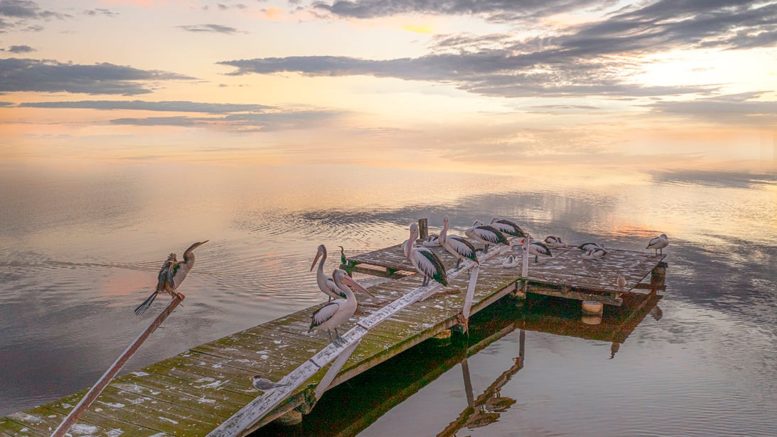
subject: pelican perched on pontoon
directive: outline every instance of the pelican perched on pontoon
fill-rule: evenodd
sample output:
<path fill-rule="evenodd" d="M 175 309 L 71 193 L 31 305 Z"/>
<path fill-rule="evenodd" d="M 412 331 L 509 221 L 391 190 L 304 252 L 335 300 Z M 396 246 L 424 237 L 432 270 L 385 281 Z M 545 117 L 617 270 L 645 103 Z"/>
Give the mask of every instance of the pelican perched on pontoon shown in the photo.
<path fill-rule="evenodd" d="M 194 250 L 198 247 L 208 242 L 209 240 L 201 242 L 196 242 L 186 249 L 183 255 L 184 261 L 178 261 L 175 253 L 170 254 L 163 264 L 158 274 L 158 283 L 155 291 L 142 303 L 134 310 L 136 315 L 142 315 L 150 306 L 160 292 L 166 292 L 172 296 L 183 299 L 183 295 L 176 291 L 190 271 L 193 267 L 195 262 Z"/>
<path fill-rule="evenodd" d="M 439 237 L 440 243 L 443 247 L 447 251 L 457 259 L 456 269 L 460 268 L 461 261 L 465 259 L 469 259 L 478 264 L 478 261 L 475 247 L 467 240 L 461 237 L 453 235 L 448 235 L 449 225 L 449 220 L 447 216 L 443 218 L 443 228 Z"/>
<path fill-rule="evenodd" d="M 550 235 L 552 236 L 548 236 L 544 239 L 544 243 L 549 247 L 554 248 L 561 248 L 566 247 L 566 244 L 562 241 L 561 237 Z"/>
<path fill-rule="evenodd" d="M 331 340 L 332 339 L 331 332 L 333 329 L 336 335 L 335 342 L 342 340 L 337 329 L 337 328 L 344 323 L 354 315 L 358 306 L 354 290 L 359 290 L 371 296 L 375 296 L 347 275 L 344 271 L 337 269 L 333 274 L 335 278 L 333 281 L 344 285 L 342 290 L 346 298 L 339 298 L 329 302 L 313 313 L 309 330 L 308 332 L 315 331 L 326 330 Z"/>
<path fill-rule="evenodd" d="M 530 239 L 528 246 L 528 255 L 535 255 L 535 263 L 539 262 L 538 261 L 538 256 L 541 255 L 549 257 L 553 257 L 552 253 L 549 247 L 545 243 L 537 241 L 531 241 Z M 526 244 L 526 239 L 522 238 L 519 242 L 522 246 Z"/>
<path fill-rule="evenodd" d="M 587 242 L 589 243 L 585 243 L 578 246 L 578 249 L 583 250 L 581 251 L 587 252 L 591 250 L 599 248 L 603 249 L 604 247 L 597 243 L 593 242 Z"/>
<path fill-rule="evenodd" d="M 507 219 L 501 218 L 493 218 L 490 224 L 498 230 L 503 233 L 510 235 L 514 237 L 525 238 L 529 235 L 523 231 L 520 226 L 513 222 Z"/>
<path fill-rule="evenodd" d="M 310 269 L 311 272 L 318 261 L 318 266 L 316 276 L 317 284 L 320 290 L 329 297 L 329 302 L 333 299 L 338 299 L 345 298 L 345 293 L 337 286 L 332 278 L 326 276 L 324 272 L 324 265 L 327 258 L 327 250 L 324 244 L 318 246 L 317 252 Z"/>
<path fill-rule="evenodd" d="M 443 285 L 447 287 L 447 274 L 444 266 L 441 260 L 429 249 L 423 246 L 417 247 L 415 243 L 418 237 L 418 224 L 412 223 L 409 228 L 410 232 L 409 238 L 403 245 L 404 255 L 413 265 L 416 269 L 423 277 L 423 281 L 422 286 L 427 286 L 431 278 Z"/>
<path fill-rule="evenodd" d="M 599 247 L 589 249 L 584 255 L 583 253 L 582 258 L 587 259 L 596 259 L 604 257 L 608 253 L 605 248 Z"/>
<path fill-rule="evenodd" d="M 471 227 L 466 230 L 465 233 L 468 237 L 484 244 L 484 253 L 487 253 L 488 249 L 491 244 L 499 244 L 510 245 L 509 241 L 502 232 L 495 227 L 490 225 L 483 225 L 480 221 L 476 220 Z"/>
<path fill-rule="evenodd" d="M 663 254 L 662 249 L 668 246 L 669 242 L 667 235 L 662 233 L 661 235 L 650 240 L 646 248 L 655 250 L 655 254 Z"/>

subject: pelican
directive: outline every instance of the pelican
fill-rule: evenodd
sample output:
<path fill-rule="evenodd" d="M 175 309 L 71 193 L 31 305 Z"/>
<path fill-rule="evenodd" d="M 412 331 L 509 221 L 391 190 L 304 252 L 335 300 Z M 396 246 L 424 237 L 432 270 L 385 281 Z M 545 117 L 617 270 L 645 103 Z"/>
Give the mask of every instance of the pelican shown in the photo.
<path fill-rule="evenodd" d="M 669 245 L 669 241 L 667 235 L 662 233 L 661 235 L 650 240 L 646 248 L 649 249 L 654 249 L 655 255 L 659 254 L 663 254 L 662 249 Z"/>
<path fill-rule="evenodd" d="M 489 225 L 483 225 L 480 221 L 475 221 L 471 227 L 464 232 L 468 237 L 484 244 L 485 246 L 484 253 L 487 253 L 489 245 L 494 244 L 500 244 L 509 245 L 509 242 L 502 232 L 493 226 Z"/>
<path fill-rule="evenodd" d="M 327 251 L 325 246 L 322 244 L 318 246 L 317 253 L 311 266 L 311 272 L 320 258 L 317 271 L 317 284 L 320 290 L 329 297 L 329 302 L 333 299 L 338 299 L 345 298 L 344 292 L 340 289 L 332 278 L 329 278 L 325 275 L 323 270 L 325 262 L 327 258 Z"/>
<path fill-rule="evenodd" d="M 515 267 L 519 265 L 519 258 L 514 255 L 508 255 L 503 261 L 501 265 L 505 268 L 511 268 Z"/>
<path fill-rule="evenodd" d="M 585 254 L 582 255 L 582 258 L 587 259 L 595 259 L 604 257 L 608 252 L 603 248 L 599 247 L 595 247 L 597 248 L 592 248 L 588 250 Z"/>
<path fill-rule="evenodd" d="M 262 391 L 267 391 L 288 386 L 290 385 L 290 382 L 282 383 L 277 383 L 270 380 L 259 375 L 254 375 L 256 376 L 251 377 L 252 385 L 255 388 Z"/>
<path fill-rule="evenodd" d="M 539 262 L 538 261 L 538 255 L 553 257 L 552 253 L 549 247 L 545 243 L 537 241 L 530 241 L 528 247 L 528 255 L 535 255 L 535 263 Z M 525 244 L 525 237 L 520 240 L 521 245 Z"/>
<path fill-rule="evenodd" d="M 566 244 L 562 241 L 561 237 L 553 236 L 547 236 L 544 240 L 545 244 L 549 247 L 554 248 L 559 248 L 566 247 Z"/>
<path fill-rule="evenodd" d="M 404 255 L 413 265 L 416 269 L 423 277 L 422 286 L 427 286 L 429 282 L 430 278 L 447 287 L 447 276 L 446 271 L 442 262 L 432 251 L 425 247 L 416 247 L 415 243 L 418 237 L 418 227 L 416 223 L 410 224 L 410 237 L 404 244 Z"/>
<path fill-rule="evenodd" d="M 425 247 L 439 247 L 440 245 L 440 237 L 436 235 L 429 235 L 421 244 Z"/>
<path fill-rule="evenodd" d="M 175 253 L 170 254 L 163 264 L 158 274 L 158 281 L 156 289 L 149 297 L 134 310 L 136 315 L 142 315 L 150 306 L 160 292 L 166 292 L 175 298 L 183 299 L 183 294 L 176 291 L 194 265 L 195 261 L 195 257 L 193 251 L 198 247 L 208 242 L 209 240 L 201 242 L 196 242 L 186 249 L 183 255 L 184 261 L 178 261 Z"/>
<path fill-rule="evenodd" d="M 588 242 L 590 243 L 585 243 L 578 246 L 579 249 L 585 252 L 589 252 L 588 251 L 593 249 L 602 248 L 603 250 L 603 246 L 602 246 L 597 243 L 593 242 Z"/>
<path fill-rule="evenodd" d="M 335 342 L 342 340 L 337 330 L 337 328 L 348 320 L 355 314 L 358 304 L 351 287 L 365 292 L 371 296 L 373 295 L 357 283 L 343 271 L 338 269 L 334 273 L 337 282 L 345 285 L 342 290 L 345 295 L 345 299 L 339 298 L 327 303 L 312 314 L 310 327 L 308 332 L 322 330 L 326 330 L 331 340 L 331 330 L 334 330 L 336 335 Z"/>
<path fill-rule="evenodd" d="M 507 219 L 503 219 L 493 218 L 490 224 L 498 230 L 503 233 L 516 237 L 524 238 L 528 236 L 517 224 Z"/>
<path fill-rule="evenodd" d="M 445 249 L 457 259 L 456 269 L 460 269 L 460 264 L 463 259 L 469 259 L 477 263 L 478 263 L 475 247 L 467 240 L 461 237 L 453 235 L 447 235 L 449 227 L 449 221 L 447 216 L 443 218 L 443 228 L 439 236 L 440 243 Z"/>

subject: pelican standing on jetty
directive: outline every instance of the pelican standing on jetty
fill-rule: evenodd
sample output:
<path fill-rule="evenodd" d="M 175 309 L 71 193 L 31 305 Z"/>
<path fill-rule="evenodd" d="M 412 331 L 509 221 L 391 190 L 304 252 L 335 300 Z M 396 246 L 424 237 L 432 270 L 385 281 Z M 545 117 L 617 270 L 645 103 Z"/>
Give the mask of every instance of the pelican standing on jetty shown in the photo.
<path fill-rule="evenodd" d="M 457 259 L 456 268 L 458 270 L 463 259 L 469 259 L 476 263 L 478 263 L 475 247 L 465 239 L 461 237 L 453 235 L 447 235 L 449 228 L 449 220 L 447 216 L 443 218 L 443 228 L 439 236 L 440 243 L 443 247 L 447 251 Z"/>
<path fill-rule="evenodd" d="M 413 265 L 416 269 L 423 277 L 422 286 L 427 286 L 431 278 L 444 286 L 447 286 L 447 273 L 441 260 L 432 251 L 425 247 L 418 247 L 415 245 L 419 232 L 417 223 L 412 223 L 409 228 L 410 232 L 409 238 L 403 245 L 404 255 Z"/>
<path fill-rule="evenodd" d="M 327 256 L 327 248 L 322 244 L 318 246 L 317 252 L 310 269 L 311 272 L 318 261 L 318 267 L 316 275 L 317 284 L 320 290 L 329 297 L 329 302 L 333 299 L 339 299 L 347 297 L 342 289 L 337 285 L 333 279 L 326 276 L 323 269 Z M 336 271 L 341 269 L 336 269 Z"/>
<path fill-rule="evenodd" d="M 608 252 L 603 248 L 601 247 L 596 247 L 594 248 L 590 248 L 586 253 L 582 255 L 582 258 L 587 259 L 595 259 L 604 257 Z"/>
<path fill-rule="evenodd" d="M 588 242 L 590 243 L 585 243 L 578 246 L 578 250 L 579 249 L 585 252 L 599 248 L 603 249 L 603 246 L 602 246 L 597 243 L 593 242 Z"/>
<path fill-rule="evenodd" d="M 662 233 L 661 235 L 650 240 L 646 248 L 649 249 L 654 249 L 655 255 L 659 254 L 663 254 L 662 249 L 668 246 L 669 242 L 667 235 Z"/>
<path fill-rule="evenodd" d="M 538 256 L 541 255 L 551 257 L 553 257 L 552 253 L 549 247 L 545 243 L 537 241 L 529 241 L 528 248 L 528 253 L 535 256 L 535 263 L 539 262 L 538 261 Z M 527 238 L 523 238 L 519 241 L 522 247 L 525 243 Z"/>
<path fill-rule="evenodd" d="M 549 247 L 554 248 L 561 248 L 566 247 L 566 244 L 562 241 L 561 237 L 550 235 L 552 236 L 548 236 L 544 239 L 544 243 Z"/>
<path fill-rule="evenodd" d="M 358 304 L 353 289 L 361 291 L 371 296 L 374 296 L 346 274 L 343 270 L 338 269 L 334 271 L 335 281 L 344 285 L 342 290 L 345 295 L 345 299 L 339 298 L 329 302 L 313 313 L 309 330 L 308 332 L 315 331 L 326 330 L 331 340 L 331 331 L 334 330 L 336 335 L 334 341 L 338 342 L 342 340 L 337 329 L 341 325 L 349 319 L 355 314 Z"/>
<path fill-rule="evenodd" d="M 509 245 L 510 243 L 503 233 L 493 226 L 489 225 L 483 225 L 480 221 L 476 220 L 473 224 L 473 226 L 466 230 L 465 233 L 468 237 L 484 244 L 484 253 L 487 253 L 490 244 L 495 244 L 493 245 L 500 244 Z"/>
<path fill-rule="evenodd" d="M 525 238 L 529 236 L 521 229 L 519 225 L 507 219 L 501 218 L 492 218 L 491 225 L 501 232 L 510 235 L 514 237 Z"/>
<path fill-rule="evenodd" d="M 156 289 L 149 297 L 134 310 L 136 315 L 141 315 L 149 308 L 160 292 L 166 292 L 175 298 L 183 299 L 183 294 L 176 291 L 190 271 L 193 267 L 195 262 L 195 257 L 193 251 L 198 247 L 208 242 L 209 240 L 200 242 L 196 242 L 186 249 L 183 255 L 184 261 L 178 261 L 175 253 L 170 254 L 163 264 L 158 274 L 158 281 Z"/>

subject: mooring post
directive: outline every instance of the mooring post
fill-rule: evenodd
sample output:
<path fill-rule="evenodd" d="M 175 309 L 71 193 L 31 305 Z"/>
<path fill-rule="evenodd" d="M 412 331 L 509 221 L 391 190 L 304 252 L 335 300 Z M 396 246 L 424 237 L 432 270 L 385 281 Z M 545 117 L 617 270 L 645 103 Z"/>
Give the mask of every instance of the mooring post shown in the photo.
<path fill-rule="evenodd" d="M 658 290 L 662 289 L 665 285 L 665 279 L 666 269 L 668 266 L 668 264 L 662 261 L 656 265 L 651 272 L 651 277 L 650 281 L 651 293 L 656 294 Z"/>
<path fill-rule="evenodd" d="M 428 219 L 426 218 L 422 218 L 418 220 L 419 233 L 419 237 L 421 240 L 425 240 L 428 236 Z"/>
<path fill-rule="evenodd" d="M 523 239 L 522 252 L 522 270 L 521 275 L 523 279 L 524 286 L 523 289 L 523 293 L 526 294 L 528 293 L 528 281 L 529 259 L 529 241 L 531 237 L 527 235 L 527 237 Z"/>
<path fill-rule="evenodd" d="M 165 309 L 156 318 L 124 351 L 90 389 L 77 405 L 70 412 L 63 421 L 52 434 L 52 437 L 61 437 L 65 436 L 70 427 L 76 423 L 79 418 L 99 396 L 108 384 L 131 357 L 138 350 L 141 345 L 163 322 L 183 300 L 183 295 L 180 294 L 181 297 L 174 297 Z"/>

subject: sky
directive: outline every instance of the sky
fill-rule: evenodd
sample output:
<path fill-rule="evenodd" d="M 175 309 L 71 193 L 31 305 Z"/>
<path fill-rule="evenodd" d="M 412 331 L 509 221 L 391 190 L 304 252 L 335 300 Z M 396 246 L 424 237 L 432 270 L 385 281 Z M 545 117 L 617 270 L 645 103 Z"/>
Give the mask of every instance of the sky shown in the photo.
<path fill-rule="evenodd" d="M 573 0 L 289 0 L 110 0 L 88 1 L 0 0 L 0 158 L 5 162 L 114 162 L 199 161 L 272 165 L 324 163 L 509 174 L 529 165 L 544 168 L 633 169 L 638 171 L 703 170 L 771 173 L 777 170 L 777 1 L 660 0 L 656 1 Z"/>

